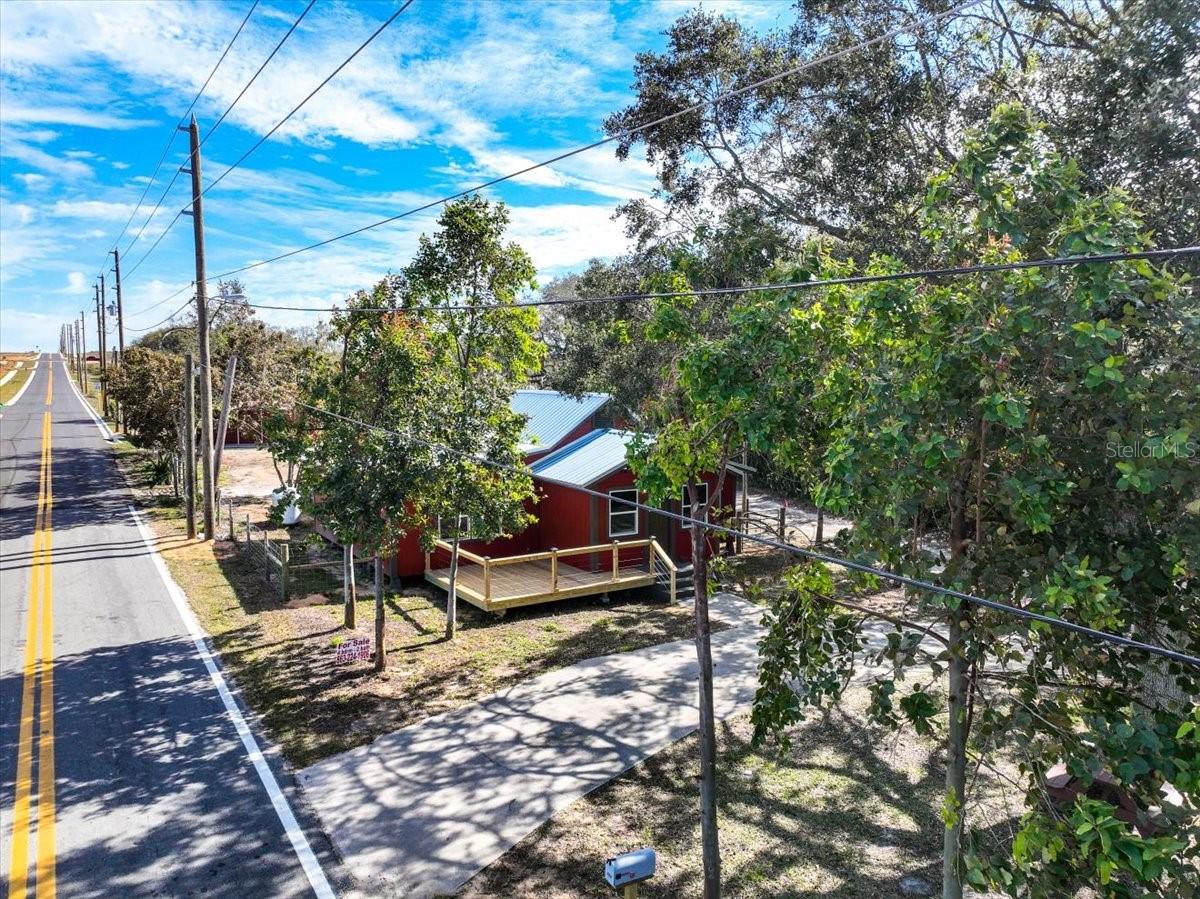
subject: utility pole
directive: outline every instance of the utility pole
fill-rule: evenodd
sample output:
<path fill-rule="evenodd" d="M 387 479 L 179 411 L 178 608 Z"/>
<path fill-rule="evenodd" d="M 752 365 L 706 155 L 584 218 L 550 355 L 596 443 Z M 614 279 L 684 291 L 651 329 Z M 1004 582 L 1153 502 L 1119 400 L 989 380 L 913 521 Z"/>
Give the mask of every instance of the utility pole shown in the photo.
<path fill-rule="evenodd" d="M 185 357 L 183 394 L 184 408 L 183 412 L 184 430 L 183 440 L 184 450 L 184 475 L 187 533 L 188 539 L 194 539 L 196 535 L 195 520 L 195 468 L 194 437 L 195 433 L 194 412 L 194 362 L 192 353 L 187 353 Z"/>
<path fill-rule="evenodd" d="M 81 349 L 81 363 L 80 370 L 81 374 L 80 383 L 85 396 L 88 391 L 86 337 L 86 327 L 85 310 L 81 310 L 79 324 L 81 341 L 80 345 Z"/>
<path fill-rule="evenodd" d="M 107 345 L 106 293 L 105 277 L 103 273 L 99 275 L 99 292 L 98 296 L 100 323 L 102 337 L 100 345 L 101 357 L 101 368 L 102 372 L 106 373 L 108 368 Z"/>
<path fill-rule="evenodd" d="M 194 114 L 187 129 L 190 141 L 190 172 L 192 187 L 192 205 L 191 212 L 194 233 L 196 305 L 200 372 L 200 396 L 203 509 L 205 539 L 213 539 L 215 534 L 215 482 L 213 468 L 212 376 L 209 343 L 206 286 L 206 270 L 203 219 L 200 142 L 198 126 Z"/>
<path fill-rule="evenodd" d="M 75 335 L 76 358 L 75 363 L 77 381 L 82 389 L 86 392 L 86 386 L 84 386 L 84 377 L 85 351 L 83 345 L 83 338 L 80 332 L 80 321 L 76 320 L 72 322 Z"/>
<path fill-rule="evenodd" d="M 114 248 L 111 252 L 114 257 L 115 289 L 116 295 L 116 307 L 118 327 L 118 361 L 122 363 L 125 349 L 122 296 L 122 291 L 119 250 Z"/>
<path fill-rule="evenodd" d="M 96 323 L 98 338 L 99 380 L 102 414 L 106 413 L 106 398 L 105 394 L 106 384 L 104 338 L 102 319 L 102 312 L 103 302 L 101 296 L 99 283 L 95 287 L 96 317 Z"/>

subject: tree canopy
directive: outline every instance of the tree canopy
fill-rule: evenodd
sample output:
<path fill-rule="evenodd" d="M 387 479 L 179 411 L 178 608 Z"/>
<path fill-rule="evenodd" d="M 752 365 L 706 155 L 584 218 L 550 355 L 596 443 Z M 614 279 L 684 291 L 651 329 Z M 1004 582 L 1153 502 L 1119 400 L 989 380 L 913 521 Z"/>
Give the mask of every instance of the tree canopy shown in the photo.
<path fill-rule="evenodd" d="M 672 372 L 706 420 L 680 418 L 693 456 L 709 460 L 722 444 L 743 442 L 807 477 L 824 505 L 856 522 L 840 547 L 855 558 L 1098 629 L 1199 652 L 1200 470 L 1195 461 L 1200 353 L 1197 303 L 1180 278 L 1144 260 L 1115 264 L 1002 272 L 930 283 L 914 280 L 758 294 L 733 307 L 727 332 L 714 337 L 693 324 L 689 297 L 660 304 L 661 335 L 683 343 Z M 1164 670 L 1187 696 L 1200 687 L 1196 672 L 1055 629 L 915 590 L 894 636 L 875 652 L 890 665 L 872 679 L 872 715 L 882 725 L 931 731 L 949 706 L 951 768 L 944 816 L 948 833 L 961 829 L 967 814 L 966 752 L 1017 752 L 1026 776 L 1028 811 L 1009 856 L 971 833 L 960 856 L 957 834 L 948 845 L 947 869 L 993 887 L 1050 896 L 1089 882 L 1138 883 L 1165 896 L 1189 877 L 1197 846 L 1178 837 L 1195 817 L 1197 742 L 1188 722 L 1196 709 L 1148 699 L 1140 684 Z M 1146 229 L 1120 188 L 1092 193 L 1076 164 L 1060 155 L 1023 107 L 1001 106 L 981 131 L 968 137 L 958 162 L 931 178 L 917 218 L 933 259 L 1002 261 L 1147 248 Z M 754 714 L 760 737 L 786 733 L 810 705 L 839 694 L 865 643 L 855 619 L 829 599 L 855 585 L 835 585 L 823 567 L 798 569 L 770 619 L 763 679 Z M 1141 809 L 1163 808 L 1154 837 L 1124 828 L 1116 842 L 1088 837 L 1106 805 L 1083 797 L 1065 810 L 1047 801 L 1041 778 L 1058 759 L 1087 784 L 1104 769 Z M 779 274 L 791 281 L 901 271 L 903 260 L 879 255 L 863 266 L 838 258 L 819 240 Z M 945 653 L 926 654 L 919 645 L 928 632 L 919 621 L 940 622 Z M 1179 808 L 1162 807 L 1159 792 L 1168 781 L 1185 797 Z M 899 689 L 918 667 L 927 675 Z M 936 686 L 950 666 L 949 692 Z"/>

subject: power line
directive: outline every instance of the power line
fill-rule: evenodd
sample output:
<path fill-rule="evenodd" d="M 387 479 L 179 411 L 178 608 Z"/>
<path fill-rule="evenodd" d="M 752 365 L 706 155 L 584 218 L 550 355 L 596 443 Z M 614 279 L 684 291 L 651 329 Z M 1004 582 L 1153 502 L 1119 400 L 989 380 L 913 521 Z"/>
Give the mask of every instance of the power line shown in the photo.
<path fill-rule="evenodd" d="M 311 0 L 308 4 L 239 93 L 211 127 L 200 142 L 201 146 L 208 140 L 242 98 L 258 77 L 275 56 L 283 45 L 290 37 L 315 4 L 316 0 Z"/>
<path fill-rule="evenodd" d="M 222 279 L 329 245 L 478 192 L 635 134 L 780 81 L 813 68 L 845 57 L 914 30 L 929 27 L 985 0 L 968 0 L 923 22 L 896 27 L 874 38 L 814 58 L 772 75 L 621 131 L 471 187 L 327 239 L 211 276 L 209 281 Z"/>
<path fill-rule="evenodd" d="M 200 192 L 200 197 L 204 195 L 237 168 L 325 86 L 403 12 L 412 4 L 413 0 L 405 0 L 402 6 L 398 9 L 386 20 L 356 49 L 310 93 L 256 142 L 238 159 Z M 152 245 L 130 270 L 127 276 L 132 274 L 154 251 L 174 225 L 182 216 L 185 210 L 181 209 L 161 233 Z M 171 183 L 178 177 L 178 170 Z M 205 282 L 214 280 L 211 276 Z"/>
<path fill-rule="evenodd" d="M 138 328 L 126 327 L 127 331 L 142 333 L 154 330 L 171 321 L 181 312 L 191 304 L 194 298 L 190 298 L 182 305 L 165 318 L 148 327 Z"/>
<path fill-rule="evenodd" d="M 991 273 L 1049 267 L 1061 267 L 1145 259 L 1171 259 L 1200 254 L 1200 244 L 1185 247 L 1115 253 L 1059 257 L 1015 262 L 914 270 L 891 273 L 740 286 L 661 292 L 630 293 L 601 296 L 533 300 L 515 305 L 511 308 L 572 305 L 697 296 L 727 295 L 786 290 L 804 290 L 835 286 L 878 283 Z M 500 308 L 493 305 L 452 304 L 441 306 L 402 310 L 407 313 L 458 311 L 482 311 Z M 304 312 L 330 312 L 349 311 L 340 307 L 303 307 L 268 304 L 246 303 L 250 308 Z M 397 310 L 381 308 L 375 309 L 354 309 L 358 313 L 391 313 Z"/>
<path fill-rule="evenodd" d="M 803 548 L 777 540 L 759 536 L 630 500 L 558 479 L 537 474 L 527 469 L 481 458 L 471 453 L 371 424 L 324 409 L 297 401 L 295 405 L 356 425 L 411 441 L 437 451 L 446 452 L 500 471 L 524 475 L 541 482 L 574 490 L 596 498 L 608 500 L 629 508 L 643 510 L 649 514 L 658 514 L 689 526 L 700 525 L 708 530 L 743 539 L 808 559 L 870 575 L 908 587 L 942 595 L 973 605 L 1010 615 L 1030 621 L 1064 629 L 1119 646 L 1137 650 L 1200 668 L 1200 657 L 1039 613 L 850 560 Z"/>
<path fill-rule="evenodd" d="M 211 70 L 200 89 L 195 95 L 179 122 L 185 121 L 192 111 L 208 86 L 218 69 L 225 59 L 237 38 L 241 33 L 258 4 L 260 0 L 255 0 Z M 113 242 L 114 247 L 118 245 L 145 199 L 172 146 L 177 134 L 178 122 L 176 128 L 172 129 L 171 133 L 153 172 L 143 191 L 143 192 L 121 231 Z M 138 236 L 144 231 L 144 224 Z M 169 192 L 170 184 L 167 189 Z"/>
<path fill-rule="evenodd" d="M 403 12 L 412 4 L 413 0 L 407 0 L 387 19 L 332 72 L 312 91 L 254 144 L 236 161 L 203 189 L 201 196 L 206 194 L 239 166 L 338 74 Z"/>
<path fill-rule="evenodd" d="M 164 298 L 136 312 L 129 314 L 132 316 L 138 316 L 157 308 L 174 299 L 189 290 L 193 289 L 194 283 L 189 284 L 168 295 Z"/>

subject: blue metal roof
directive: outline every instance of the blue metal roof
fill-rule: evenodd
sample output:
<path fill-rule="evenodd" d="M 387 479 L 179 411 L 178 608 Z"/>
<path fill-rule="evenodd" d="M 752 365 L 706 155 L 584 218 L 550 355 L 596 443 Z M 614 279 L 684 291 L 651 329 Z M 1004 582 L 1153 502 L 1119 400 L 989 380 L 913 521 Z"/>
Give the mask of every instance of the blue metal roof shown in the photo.
<path fill-rule="evenodd" d="M 627 447 L 634 437 L 632 432 L 603 428 L 594 430 L 532 464 L 531 469 L 535 476 L 550 478 L 578 486 L 586 486 L 624 467 L 627 462 Z"/>
<path fill-rule="evenodd" d="M 574 429 L 584 422 L 611 398 L 607 393 L 588 393 L 579 398 L 551 390 L 528 389 L 515 391 L 510 404 L 512 410 L 528 418 L 522 437 L 521 450 L 525 453 L 552 449 Z"/>

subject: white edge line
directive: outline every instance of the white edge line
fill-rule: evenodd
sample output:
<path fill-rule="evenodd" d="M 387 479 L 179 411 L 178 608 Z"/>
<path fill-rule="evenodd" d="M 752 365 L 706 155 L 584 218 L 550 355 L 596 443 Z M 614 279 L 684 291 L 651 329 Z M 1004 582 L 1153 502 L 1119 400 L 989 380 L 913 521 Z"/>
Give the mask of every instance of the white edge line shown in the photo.
<path fill-rule="evenodd" d="M 40 364 L 42 354 L 39 353 L 35 361 L 29 377 L 15 395 L 5 404 L 5 408 L 10 407 L 16 403 L 33 382 Z"/>
<path fill-rule="evenodd" d="M 152 536 L 135 507 L 130 505 L 129 510 L 152 561 L 192 639 L 199 655 L 210 675 L 224 706 L 267 793 L 274 809 L 316 895 L 322 899 L 334 899 L 334 892 L 304 833 L 242 714 L 208 646 L 205 634 L 190 607 L 182 590 L 172 578 L 154 544 Z"/>
<path fill-rule="evenodd" d="M 67 381 L 70 385 L 76 397 L 81 403 L 86 411 L 100 430 L 103 437 L 110 442 L 116 438 L 103 420 L 97 414 L 89 402 L 83 397 L 70 374 L 66 369 L 65 360 L 60 360 L 63 364 L 63 370 Z"/>

